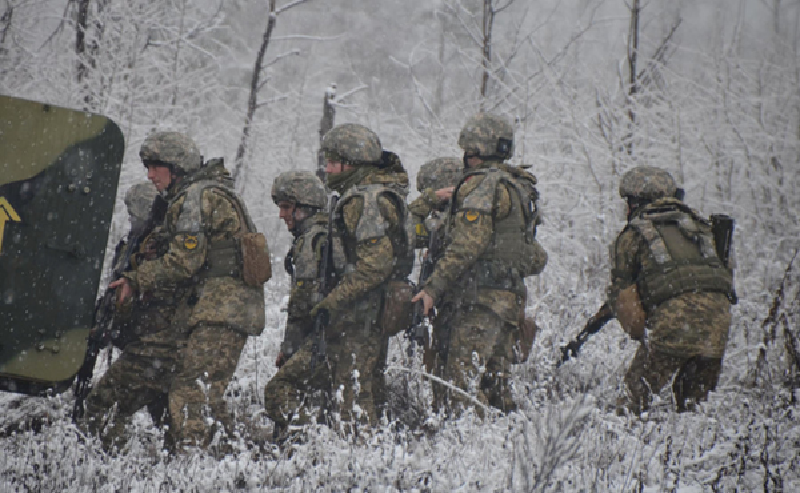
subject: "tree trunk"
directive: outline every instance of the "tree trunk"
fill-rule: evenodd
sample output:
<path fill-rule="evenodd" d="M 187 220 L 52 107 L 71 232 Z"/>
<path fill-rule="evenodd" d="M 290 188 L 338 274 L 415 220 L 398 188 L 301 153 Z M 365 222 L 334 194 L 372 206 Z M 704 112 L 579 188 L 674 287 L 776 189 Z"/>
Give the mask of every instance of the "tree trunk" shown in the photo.
<path fill-rule="evenodd" d="M 260 84 L 260 77 L 263 65 L 263 60 L 269 44 L 276 20 L 277 15 L 276 10 L 276 0 L 269 0 L 269 15 L 267 27 L 264 33 L 261 45 L 257 55 L 251 80 L 247 111 L 241 138 L 237 151 L 234 169 L 232 173 L 232 177 L 238 189 L 240 173 L 242 174 L 243 163 L 246 152 L 249 136 L 253 119 L 258 106 L 257 99 L 257 95 Z"/>
<path fill-rule="evenodd" d="M 492 3 L 493 0 L 484 0 L 483 9 L 483 44 L 482 73 L 482 79 L 480 92 L 481 96 L 481 111 L 483 111 L 488 90 L 488 86 L 490 77 L 489 71 L 491 70 L 492 50 L 492 33 L 493 21 L 495 12 Z"/>
<path fill-rule="evenodd" d="M 325 134 L 333 128 L 335 119 L 335 109 L 334 102 L 336 95 L 336 85 L 334 82 L 326 91 L 323 102 L 323 113 L 320 122 L 319 132 L 320 146 L 318 153 L 318 158 L 317 175 L 324 183 L 325 179 L 325 173 L 326 161 L 321 146 Z"/>

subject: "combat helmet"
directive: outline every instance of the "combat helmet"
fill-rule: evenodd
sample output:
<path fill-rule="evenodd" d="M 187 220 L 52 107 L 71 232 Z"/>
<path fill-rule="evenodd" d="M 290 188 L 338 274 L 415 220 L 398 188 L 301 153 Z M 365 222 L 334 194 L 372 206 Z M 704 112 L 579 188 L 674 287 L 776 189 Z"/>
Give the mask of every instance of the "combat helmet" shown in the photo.
<path fill-rule="evenodd" d="M 476 154 L 485 160 L 492 158 L 496 159 L 505 160 L 511 157 L 513 153 L 513 140 L 514 134 L 512 125 L 500 116 L 488 113 L 479 113 L 469 118 L 460 133 L 458 143 L 466 154 Z"/>
<path fill-rule="evenodd" d="M 619 190 L 620 196 L 626 199 L 632 199 L 644 202 L 651 202 L 661 198 L 675 196 L 677 188 L 675 181 L 670 173 L 660 168 L 648 166 L 640 166 L 630 170 L 624 174 L 620 182 Z"/>
<path fill-rule="evenodd" d="M 460 158 L 452 157 L 440 157 L 427 162 L 421 166 L 416 178 L 417 190 L 421 192 L 426 189 L 430 188 L 434 190 L 450 187 L 457 185 L 460 180 L 463 173 L 463 163 Z"/>
<path fill-rule="evenodd" d="M 297 205 L 310 207 L 324 210 L 327 206 L 327 196 L 323 185 L 319 178 L 312 172 L 304 171 L 288 171 L 280 174 L 274 179 L 271 193 L 273 201 L 276 205 L 282 201 L 289 201 L 293 202 Z"/>
<path fill-rule="evenodd" d="M 190 174 L 202 167 L 202 157 L 194 141 L 186 135 L 178 132 L 156 132 L 147 137 L 141 147 L 139 155 L 143 162 L 147 161 L 161 163 L 172 167 L 173 172 Z"/>
<path fill-rule="evenodd" d="M 378 136 L 371 130 L 363 125 L 355 124 L 342 124 L 336 126 L 326 133 L 321 144 L 321 150 L 328 156 L 332 156 L 344 163 L 353 165 L 378 163 L 381 159 L 383 150 Z"/>
<path fill-rule="evenodd" d="M 150 215 L 154 201 L 158 193 L 154 185 L 150 182 L 142 182 L 134 185 L 127 191 L 124 198 L 124 202 L 128 211 L 129 216 L 133 219 L 140 221 L 144 221 L 148 219 Z"/>

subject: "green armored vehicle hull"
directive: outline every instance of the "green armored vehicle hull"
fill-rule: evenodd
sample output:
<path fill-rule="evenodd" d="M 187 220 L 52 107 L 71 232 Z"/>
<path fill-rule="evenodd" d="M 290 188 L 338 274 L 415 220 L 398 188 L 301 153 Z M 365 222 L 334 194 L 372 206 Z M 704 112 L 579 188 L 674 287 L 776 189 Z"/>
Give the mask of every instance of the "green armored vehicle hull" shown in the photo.
<path fill-rule="evenodd" d="M 37 395 L 49 390 L 59 392 L 69 388 L 84 359 L 89 331 L 93 324 L 95 303 L 103 265 L 124 149 L 124 136 L 115 122 L 103 116 L 0 95 L 0 390 Z"/>

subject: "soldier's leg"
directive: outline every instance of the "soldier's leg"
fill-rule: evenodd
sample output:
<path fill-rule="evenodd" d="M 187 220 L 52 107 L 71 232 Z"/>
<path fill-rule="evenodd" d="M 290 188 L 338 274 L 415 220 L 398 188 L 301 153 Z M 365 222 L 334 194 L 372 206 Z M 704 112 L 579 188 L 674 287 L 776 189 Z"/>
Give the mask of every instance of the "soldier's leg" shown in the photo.
<path fill-rule="evenodd" d="M 486 391 L 494 385 L 494 379 L 501 376 L 497 363 L 493 363 L 491 368 L 486 365 L 492 360 L 494 348 L 498 341 L 500 332 L 499 319 L 490 312 L 477 306 L 469 306 L 452 318 L 451 336 L 445 375 L 446 379 L 484 405 L 491 405 Z M 471 407 L 475 403 L 458 392 L 450 391 L 448 398 L 450 404 L 456 412 L 462 407 Z M 482 411 L 477 408 L 478 413 L 482 416 Z"/>
<path fill-rule="evenodd" d="M 328 341 L 328 355 L 331 372 L 332 392 L 332 409 L 338 412 L 342 422 L 355 425 L 362 424 L 377 423 L 377 413 L 375 409 L 376 369 L 380 355 L 382 338 L 378 331 L 373 326 L 367 327 L 367 323 L 338 323 L 329 330 L 331 336 Z"/>
<path fill-rule="evenodd" d="M 317 409 L 330 391 L 330 379 L 326 362 L 317 362 L 313 370 L 311 363 L 313 355 L 313 340 L 308 340 L 281 368 L 265 387 L 264 398 L 266 414 L 275 424 L 274 438 L 278 441 L 285 440 L 289 425 L 303 425 L 314 422 L 317 416 Z"/>
<path fill-rule="evenodd" d="M 722 359 L 697 356 L 689 359 L 680 369 L 673 384 L 673 391 L 676 400 L 678 412 L 693 411 L 697 402 L 705 400 L 709 392 L 715 389 L 722 369 Z"/>
<path fill-rule="evenodd" d="M 649 409 L 652 399 L 652 392 L 658 393 L 672 378 L 675 373 L 686 359 L 649 350 L 642 344 L 637 351 L 625 377 L 625 382 L 628 394 L 627 399 L 627 406 L 633 413 L 638 414 Z"/>
<path fill-rule="evenodd" d="M 139 355 L 126 350 L 112 365 L 86 398 L 84 422 L 87 429 L 93 434 L 100 434 L 104 448 L 110 451 L 113 446 L 121 448 L 126 440 L 125 427 L 132 415 L 138 410 L 156 400 L 165 392 L 170 376 L 166 367 L 162 367 L 160 360 Z"/>
<path fill-rule="evenodd" d="M 515 360 L 515 346 L 518 339 L 518 329 L 511 324 L 503 322 L 498 316 L 490 312 L 483 316 L 487 327 L 492 327 L 494 344 L 486 349 L 490 351 L 486 365 L 486 371 L 483 376 L 482 383 L 482 391 L 486 395 L 488 403 L 495 408 L 507 413 L 516 410 L 516 404 L 513 399 L 513 394 L 510 387 L 511 377 L 511 365 Z"/>
<path fill-rule="evenodd" d="M 247 336 L 222 326 L 199 324 L 192 332 L 182 353 L 182 363 L 169 392 L 169 409 L 171 422 L 176 444 L 208 446 L 217 427 L 206 424 L 212 421 L 221 423 L 231 432 L 231 419 L 224 400 L 224 393 L 234 373 Z"/>

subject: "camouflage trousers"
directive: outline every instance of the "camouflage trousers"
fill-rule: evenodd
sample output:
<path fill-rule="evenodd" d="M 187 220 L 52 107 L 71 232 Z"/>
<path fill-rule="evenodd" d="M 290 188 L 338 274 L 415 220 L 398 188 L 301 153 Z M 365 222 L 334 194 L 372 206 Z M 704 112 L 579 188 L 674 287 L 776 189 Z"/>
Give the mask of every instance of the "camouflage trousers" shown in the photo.
<path fill-rule="evenodd" d="M 208 446 L 218 428 L 215 423 L 220 423 L 227 431 L 231 432 L 231 419 L 224 400 L 224 393 L 234 373 L 247 336 L 224 327 L 201 324 L 190 333 L 187 339 L 174 344 L 157 345 L 138 342 L 130 344 L 104 375 L 87 398 L 85 421 L 90 432 L 100 434 L 105 449 L 121 448 L 126 441 L 125 426 L 133 414 L 146 405 L 157 424 L 168 423 L 167 441 L 169 446 L 192 445 Z"/>
<path fill-rule="evenodd" d="M 434 334 L 443 334 L 449 332 L 449 341 L 440 346 L 446 348 L 440 355 L 440 362 L 434 374 L 454 385 L 479 402 L 487 406 L 491 406 L 504 412 L 509 412 L 516 409 L 509 383 L 511 366 L 515 361 L 514 347 L 518 338 L 518 327 L 503 321 L 498 315 L 488 308 L 480 305 L 466 305 L 459 310 L 445 311 L 442 317 L 437 318 L 434 329 Z M 453 408 L 456 413 L 462 407 L 471 407 L 474 403 L 460 393 L 434 384 L 434 405 L 443 404 Z M 478 409 L 479 416 L 484 414 Z"/>
<path fill-rule="evenodd" d="M 240 357 L 248 336 L 224 326 L 200 323 L 190 334 L 185 347 L 180 352 L 181 365 L 170 388 L 169 411 L 171 418 L 171 426 L 170 431 L 177 445 L 199 446 L 207 447 L 217 431 L 222 431 L 218 425 L 222 426 L 229 435 L 233 429 L 231 416 L 227 410 L 224 394 L 235 372 Z"/>
<path fill-rule="evenodd" d="M 125 427 L 133 414 L 146 406 L 156 426 L 161 426 L 167 419 L 167 411 L 169 390 L 177 368 L 177 346 L 166 345 L 159 347 L 132 342 L 96 384 L 86 399 L 84 422 L 88 431 L 94 435 L 100 435 L 104 449 L 111 451 L 114 447 L 122 448 L 126 442 Z"/>
<path fill-rule="evenodd" d="M 387 342 L 375 324 L 349 316 L 339 319 L 326 330 L 326 361 L 318 361 L 313 369 L 311 365 L 315 344 L 313 335 L 281 368 L 264 389 L 266 413 L 275 424 L 277 437 L 286 432 L 290 425 L 303 425 L 314 421 L 318 415 L 315 409 L 321 406 L 329 421 L 340 421 L 345 427 L 377 424 L 386 401 L 384 378 Z"/>
<path fill-rule="evenodd" d="M 715 389 L 722 367 L 722 358 L 715 358 L 699 356 L 678 356 L 648 349 L 643 343 L 639 348 L 625 376 L 627 391 L 627 406 L 633 413 L 638 414 L 649 409 L 652 399 L 652 392 L 659 393 L 663 387 L 672 381 L 672 394 L 675 400 L 678 412 L 691 411 L 696 403 L 707 398 L 709 392 Z"/>

